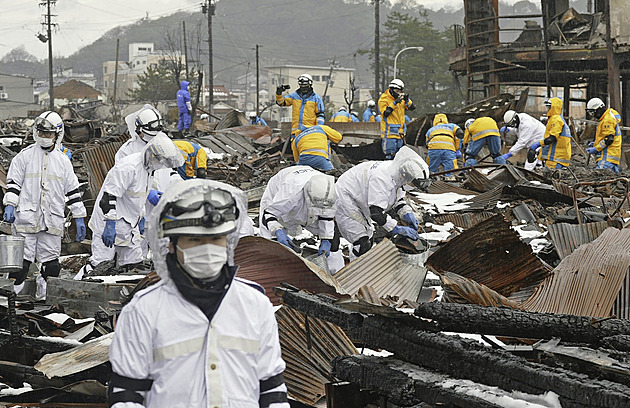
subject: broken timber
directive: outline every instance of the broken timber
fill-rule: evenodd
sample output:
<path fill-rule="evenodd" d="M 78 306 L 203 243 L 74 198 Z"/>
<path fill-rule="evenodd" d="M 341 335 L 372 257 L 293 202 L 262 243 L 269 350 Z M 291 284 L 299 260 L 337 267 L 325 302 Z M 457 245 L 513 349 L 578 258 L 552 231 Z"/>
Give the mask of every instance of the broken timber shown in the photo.
<path fill-rule="evenodd" d="M 563 408 L 580 408 L 584 407 L 619 408 L 630 406 L 630 387 L 606 380 L 596 380 L 582 374 L 559 368 L 531 362 L 501 350 L 491 350 L 474 341 L 438 333 L 433 333 L 420 330 L 400 319 L 390 319 L 379 316 L 370 316 L 350 312 L 332 304 L 332 300 L 326 299 L 300 292 L 276 288 L 276 294 L 282 297 L 284 304 L 311 316 L 326 320 L 340 326 L 352 338 L 372 348 L 382 348 L 394 353 L 396 358 L 459 378 L 463 378 L 508 390 L 516 390 L 527 393 L 538 394 L 550 390 L 559 395 Z"/>

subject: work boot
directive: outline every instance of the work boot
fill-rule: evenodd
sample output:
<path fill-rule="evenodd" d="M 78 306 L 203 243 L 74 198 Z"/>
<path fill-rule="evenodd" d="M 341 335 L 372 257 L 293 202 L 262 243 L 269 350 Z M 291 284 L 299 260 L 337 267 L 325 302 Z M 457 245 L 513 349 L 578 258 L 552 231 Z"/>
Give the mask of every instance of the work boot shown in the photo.
<path fill-rule="evenodd" d="M 18 295 L 19 295 L 22 289 L 24 288 L 25 284 L 24 282 L 20 283 L 22 284 L 14 285 L 14 289 L 13 289 L 15 294 Z"/>
<path fill-rule="evenodd" d="M 36 278 L 36 288 L 35 301 L 43 301 L 46 299 L 47 287 L 47 283 L 45 279 L 42 275 L 43 274 L 39 273 Z"/>
<path fill-rule="evenodd" d="M 73 280 L 82 280 L 83 277 L 87 275 L 94 269 L 92 265 L 88 262 L 87 264 L 80 268 L 76 275 L 73 278 Z"/>

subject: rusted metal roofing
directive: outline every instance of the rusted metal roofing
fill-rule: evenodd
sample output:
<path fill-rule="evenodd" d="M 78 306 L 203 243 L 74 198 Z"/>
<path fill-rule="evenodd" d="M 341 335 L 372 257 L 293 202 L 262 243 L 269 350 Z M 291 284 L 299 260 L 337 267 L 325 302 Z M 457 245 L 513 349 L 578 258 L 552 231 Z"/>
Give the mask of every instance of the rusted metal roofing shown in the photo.
<path fill-rule="evenodd" d="M 478 283 L 472 280 L 451 272 L 446 272 L 439 275 L 443 283 L 444 293 L 443 301 L 453 303 L 468 303 L 486 306 L 498 307 L 503 306 L 518 309 L 518 303 L 511 300 L 484 285 Z"/>
<path fill-rule="evenodd" d="M 305 315 L 289 307 L 281 307 L 276 313 L 282 356 L 287 365 L 284 374 L 289 394 L 293 398 L 309 406 L 314 404 L 325 396 L 325 384 L 333 380 L 330 374 L 332 359 L 338 356 L 360 354 L 342 329 L 331 323 L 312 317 L 305 319 Z"/>
<path fill-rule="evenodd" d="M 415 301 L 419 295 L 426 273 L 426 268 L 408 263 L 390 240 L 384 239 L 365 254 L 350 263 L 333 276 L 338 283 L 343 293 L 354 295 L 365 285 L 371 286 L 379 297 L 392 296 L 398 296 L 400 300 L 408 299 Z"/>
<path fill-rule="evenodd" d="M 595 223 L 575 224 L 561 223 L 549 224 L 548 227 L 550 237 L 561 260 L 572 253 L 578 247 L 583 244 L 591 242 L 601 235 L 609 226 L 607 222 L 593 222 Z"/>
<path fill-rule="evenodd" d="M 500 182 L 492 180 L 487 177 L 478 170 L 473 168 L 468 172 L 468 178 L 464 184 L 464 186 L 472 190 L 480 192 L 486 192 L 494 189 L 504 184 Z"/>
<path fill-rule="evenodd" d="M 448 183 L 440 180 L 437 180 L 432 182 L 427 191 L 431 194 L 436 194 L 447 193 L 451 192 L 463 195 L 478 195 L 479 192 L 462 188 Z"/>
<path fill-rule="evenodd" d="M 499 185 L 493 189 L 480 194 L 466 202 L 468 207 L 461 211 L 477 211 L 490 210 L 495 209 L 503 194 L 504 185 Z"/>
<path fill-rule="evenodd" d="M 56 377 L 62 377 L 81 372 L 109 361 L 109 348 L 114 334 L 113 332 L 89 341 L 81 345 L 69 350 L 44 355 L 34 367 L 49 378 Z"/>
<path fill-rule="evenodd" d="M 436 214 L 432 216 L 438 224 L 444 224 L 448 222 L 452 223 L 456 226 L 464 229 L 468 229 L 485 220 L 495 215 L 495 213 L 483 211 L 483 212 L 454 213 Z"/>
<path fill-rule="evenodd" d="M 332 277 L 312 263 L 302 258 L 280 243 L 260 237 L 249 236 L 241 238 L 235 251 L 235 265 L 239 266 L 237 276 L 257 282 L 265 288 L 267 295 L 274 304 L 279 304 L 279 298 L 275 296 L 272 290 L 274 286 L 279 286 L 281 282 L 285 282 L 304 290 L 316 293 L 322 292 L 336 295 L 335 287 L 336 283 Z"/>
<path fill-rule="evenodd" d="M 548 277 L 540 284 L 532 296 L 522 305 L 525 310 L 549 313 L 570 314 L 583 316 L 602 317 L 608 317 L 630 268 L 630 229 L 619 230 L 611 227 L 607 229 L 596 239 L 592 242 L 579 247 L 570 255 L 564 258 Z"/>
<path fill-rule="evenodd" d="M 523 242 L 502 215 L 497 215 L 480 223 L 443 245 L 426 260 L 426 266 L 438 273 L 453 272 L 475 281 L 486 286 L 502 295 L 507 297 L 521 289 L 540 282 L 548 275 L 549 270 L 540 259 L 533 254 L 530 246 Z"/>
<path fill-rule="evenodd" d="M 613 306 L 611 315 L 613 315 L 621 319 L 630 319 L 630 274 L 625 277 L 618 295 Z"/>
<path fill-rule="evenodd" d="M 83 155 L 83 160 L 88 171 L 88 178 L 91 190 L 94 194 L 94 197 L 96 197 L 109 170 L 113 167 L 115 154 L 125 141 L 119 139 L 102 144 L 96 144 L 88 146 L 85 150 L 75 152 L 75 154 L 80 153 Z"/>

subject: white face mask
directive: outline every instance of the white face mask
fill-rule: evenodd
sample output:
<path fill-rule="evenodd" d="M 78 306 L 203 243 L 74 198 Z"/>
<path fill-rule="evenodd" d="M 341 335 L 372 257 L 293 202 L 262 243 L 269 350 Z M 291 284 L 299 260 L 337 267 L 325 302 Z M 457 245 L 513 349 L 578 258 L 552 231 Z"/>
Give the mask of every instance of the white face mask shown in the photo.
<path fill-rule="evenodd" d="M 227 260 L 227 248 L 222 246 L 211 244 L 204 244 L 184 249 L 177 247 L 177 250 L 182 251 L 183 259 L 182 267 L 188 274 L 194 278 L 202 280 L 212 280 L 216 279 Z"/>
<path fill-rule="evenodd" d="M 45 138 L 38 135 L 34 135 L 34 139 L 37 144 L 44 148 L 48 148 L 52 146 L 54 141 L 53 142 L 53 138 Z"/>

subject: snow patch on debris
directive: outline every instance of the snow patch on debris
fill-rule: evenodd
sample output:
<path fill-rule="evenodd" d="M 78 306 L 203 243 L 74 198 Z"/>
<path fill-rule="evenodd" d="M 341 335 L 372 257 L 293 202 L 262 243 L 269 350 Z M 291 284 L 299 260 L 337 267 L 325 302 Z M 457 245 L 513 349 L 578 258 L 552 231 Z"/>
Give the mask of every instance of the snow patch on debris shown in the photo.
<path fill-rule="evenodd" d="M 0 383 L 0 395 L 5 396 L 14 395 L 18 395 L 27 392 L 32 391 L 33 389 L 30 384 L 26 383 L 23 383 L 23 387 L 19 388 L 13 388 L 9 387 L 7 388 L 2 388 L 7 386 L 6 385 L 2 383 Z"/>
<path fill-rule="evenodd" d="M 418 234 L 423 238 L 427 240 L 437 242 L 444 241 L 451 235 L 451 231 L 455 228 L 454 223 L 448 222 L 442 225 L 430 223 L 426 223 L 425 226 L 433 228 L 435 231 Z"/>
<path fill-rule="evenodd" d="M 470 206 L 465 202 L 474 197 L 474 195 L 464 195 L 450 192 L 448 193 L 435 194 L 421 193 L 416 193 L 413 195 L 425 203 L 420 203 L 421 207 L 430 213 L 435 214 L 437 209 L 437 213 L 442 213 L 462 210 L 466 209 Z"/>
<path fill-rule="evenodd" d="M 448 380 L 441 383 L 442 387 L 452 389 L 460 393 L 464 393 L 484 400 L 505 408 L 562 408 L 558 395 L 551 391 L 545 393 L 540 395 L 529 394 L 517 391 L 509 393 L 498 388 L 484 385 L 467 380 Z"/>

